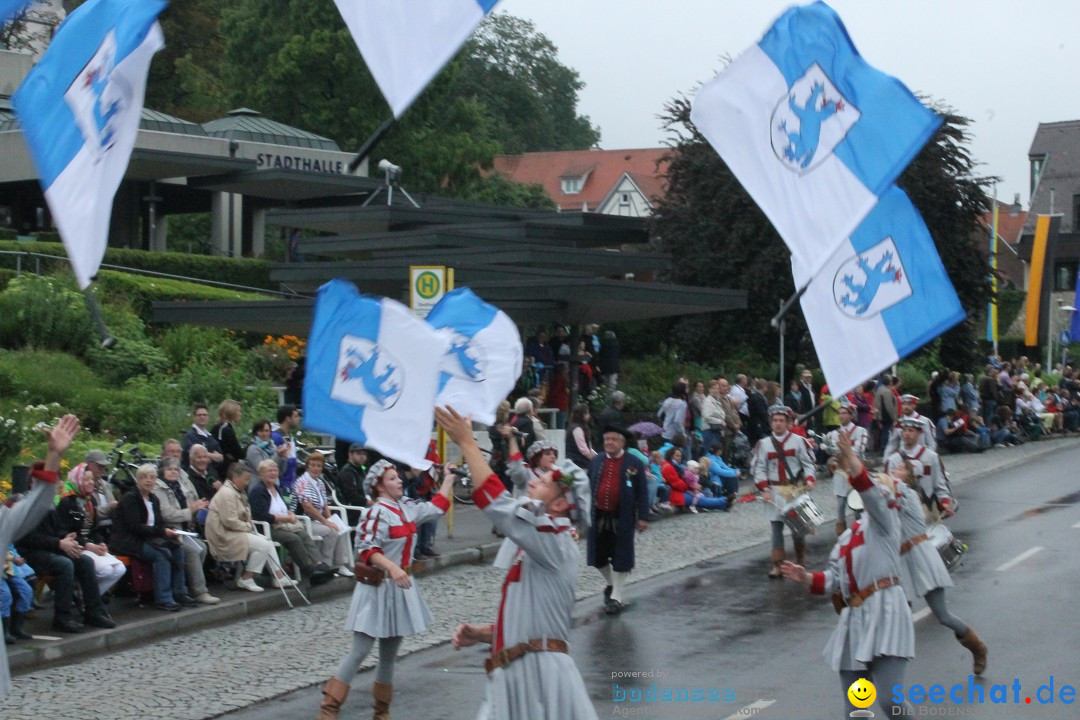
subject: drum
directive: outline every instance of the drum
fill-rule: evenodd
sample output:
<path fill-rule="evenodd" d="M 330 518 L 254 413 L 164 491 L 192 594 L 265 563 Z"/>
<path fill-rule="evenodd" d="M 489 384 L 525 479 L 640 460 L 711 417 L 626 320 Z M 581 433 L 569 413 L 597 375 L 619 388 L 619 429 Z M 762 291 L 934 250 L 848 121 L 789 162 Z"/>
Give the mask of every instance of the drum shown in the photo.
<path fill-rule="evenodd" d="M 937 524 L 929 528 L 927 533 L 929 541 L 933 543 L 940 555 L 947 569 L 952 570 L 962 559 L 962 555 L 967 551 L 967 546 L 953 536 L 947 527 L 942 524 Z"/>
<path fill-rule="evenodd" d="M 813 534 L 818 526 L 824 524 L 824 519 L 818 507 L 810 495 L 802 494 L 781 508 L 780 514 L 783 521 L 790 528 L 793 533 L 798 535 Z"/>

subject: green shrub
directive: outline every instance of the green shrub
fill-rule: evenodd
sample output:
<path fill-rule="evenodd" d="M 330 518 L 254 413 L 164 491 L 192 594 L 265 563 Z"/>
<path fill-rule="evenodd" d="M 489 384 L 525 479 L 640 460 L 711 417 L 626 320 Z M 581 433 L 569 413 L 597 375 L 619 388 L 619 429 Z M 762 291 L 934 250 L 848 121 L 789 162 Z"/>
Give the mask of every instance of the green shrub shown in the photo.
<path fill-rule="evenodd" d="M 127 436 L 129 440 L 153 442 L 165 437 L 175 429 L 173 407 L 162 395 L 161 387 L 136 382 L 117 389 L 94 387 L 80 389 L 71 400 L 70 410 L 79 416 L 86 428 L 91 432 Z M 175 405 L 181 414 L 186 414 L 186 409 Z"/>
<path fill-rule="evenodd" d="M 156 335 L 155 341 L 167 359 L 167 370 L 172 373 L 178 373 L 185 367 L 194 364 L 231 368 L 245 363 L 246 351 L 236 339 L 233 332 L 223 328 L 212 328 L 189 325 L 179 325 L 166 328 Z"/>
<path fill-rule="evenodd" d="M 95 373 L 77 358 L 64 352 L 30 351 L 0 351 L 0 372 L 11 377 L 19 395 L 16 400 L 24 404 L 44 404 L 56 402 L 67 408 L 71 405 L 71 400 L 76 393 L 85 388 L 97 388 L 101 384 Z"/>
<path fill-rule="evenodd" d="M 5 268 L 0 268 L 0 293 L 7 287 L 11 280 L 18 276 L 17 275 L 16 271 Z"/>
<path fill-rule="evenodd" d="M 119 248 L 107 248 L 104 263 L 118 266 L 166 273 L 174 275 L 269 289 L 274 287 L 269 278 L 269 263 L 263 260 L 246 258 L 228 258 L 173 252 L 156 252 Z M 56 261 L 42 260 L 42 267 L 48 271 L 70 268 L 66 259 L 66 252 L 58 237 L 51 233 L 38 233 L 38 242 L 32 246 L 33 252 L 56 256 Z M 0 250 L 28 250 L 27 244 L 9 240 L 0 240 Z M 15 258 L 11 256 L 0 256 L 0 266 L 15 268 Z"/>
<path fill-rule="evenodd" d="M 56 349 L 81 354 L 93 337 L 89 314 L 83 296 L 64 282 L 53 278 L 25 274 L 11 280 L 0 296 L 0 346 L 15 348 Z"/>
<path fill-rule="evenodd" d="M 0 240 L 16 240 L 18 236 L 17 232 L 13 229 L 9 228 L 0 228 Z"/>
<path fill-rule="evenodd" d="M 128 380 L 137 376 L 146 376 L 151 377 L 163 374 L 168 369 L 169 361 L 164 353 L 148 340 L 117 336 L 115 345 L 109 349 L 102 349 L 98 344 L 92 344 L 88 349 L 86 355 L 88 364 L 101 378 L 108 385 L 122 385 Z"/>
<path fill-rule="evenodd" d="M 925 400 L 928 396 L 929 375 L 917 366 L 906 362 L 901 362 L 897 367 L 897 374 L 901 381 L 901 392 L 917 395 Z"/>

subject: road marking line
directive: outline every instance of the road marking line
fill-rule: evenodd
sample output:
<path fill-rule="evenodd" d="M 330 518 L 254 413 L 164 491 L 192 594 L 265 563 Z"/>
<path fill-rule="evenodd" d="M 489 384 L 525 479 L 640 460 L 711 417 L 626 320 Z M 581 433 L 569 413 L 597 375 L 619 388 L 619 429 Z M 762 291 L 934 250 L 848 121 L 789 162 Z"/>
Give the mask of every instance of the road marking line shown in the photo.
<path fill-rule="evenodd" d="M 1007 562 L 996 568 L 996 572 L 1004 572 L 1027 559 L 1036 554 L 1044 549 L 1042 546 L 1035 546 L 1015 557 Z"/>
<path fill-rule="evenodd" d="M 759 699 L 753 703 L 726 717 L 722 720 L 742 720 L 751 715 L 753 711 L 762 710 L 776 703 L 776 700 L 771 700 Z"/>
<path fill-rule="evenodd" d="M 912 615 L 913 622 L 918 622 L 927 617 L 931 615 L 931 611 L 929 607 L 927 607 L 920 610 Z"/>

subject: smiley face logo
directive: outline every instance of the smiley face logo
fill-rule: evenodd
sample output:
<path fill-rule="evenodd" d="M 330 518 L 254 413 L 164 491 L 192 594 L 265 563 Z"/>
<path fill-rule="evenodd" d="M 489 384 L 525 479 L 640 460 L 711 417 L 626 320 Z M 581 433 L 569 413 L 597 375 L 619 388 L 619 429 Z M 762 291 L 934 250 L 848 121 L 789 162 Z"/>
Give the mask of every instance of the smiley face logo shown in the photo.
<path fill-rule="evenodd" d="M 861 678 L 851 684 L 847 692 L 847 696 L 852 705 L 857 708 L 864 709 L 870 707 L 874 702 L 876 698 L 876 688 L 870 681 Z"/>

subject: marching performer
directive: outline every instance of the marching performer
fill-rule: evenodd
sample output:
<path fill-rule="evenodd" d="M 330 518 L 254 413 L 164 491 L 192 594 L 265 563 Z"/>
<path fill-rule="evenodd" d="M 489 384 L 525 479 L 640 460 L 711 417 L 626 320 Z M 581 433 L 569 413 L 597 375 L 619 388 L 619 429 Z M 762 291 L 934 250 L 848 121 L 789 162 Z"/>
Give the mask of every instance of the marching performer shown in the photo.
<path fill-rule="evenodd" d="M 940 624 L 952 630 L 960 644 L 973 654 L 973 672 L 978 675 L 985 670 L 987 663 L 987 647 L 971 627 L 949 610 L 945 595 L 945 589 L 954 585 L 940 554 L 932 543 L 928 541 L 927 526 L 919 495 L 912 487 L 914 483 L 911 464 L 902 461 L 890 472 L 896 479 L 896 494 L 901 504 L 902 540 L 900 551 L 903 564 L 901 569 L 902 585 L 910 602 L 917 597 L 923 597 L 931 611 Z"/>
<path fill-rule="evenodd" d="M 860 460 L 864 460 L 869 436 L 866 429 L 854 424 L 855 407 L 846 397 L 841 399 L 838 412 L 840 424 L 839 428 L 827 433 L 825 447 L 831 456 L 827 467 L 832 474 L 833 491 L 837 504 L 837 511 L 835 527 L 838 537 L 846 528 L 847 497 L 849 489 L 846 474 L 840 471 L 835 457 L 838 448 L 838 439 L 841 434 L 845 435 L 851 443 L 853 452 Z"/>
<path fill-rule="evenodd" d="M 914 657 L 914 629 L 912 616 L 900 583 L 901 522 L 895 497 L 887 487 L 871 477 L 853 451 L 849 439 L 840 436 L 838 463 L 848 474 L 850 486 L 858 492 L 866 511 L 839 537 L 830 554 L 827 569 L 812 574 L 799 564 L 783 562 L 783 573 L 787 579 L 807 585 L 814 594 L 833 595 L 840 617 L 823 653 L 834 670 L 838 671 L 845 692 L 859 678 L 867 678 L 879 688 L 878 702 L 887 717 L 912 715 L 913 710 L 905 700 L 903 706 L 892 705 L 890 687 L 903 684 L 908 661 Z M 847 716 L 856 708 L 847 700 Z"/>
<path fill-rule="evenodd" d="M 937 522 L 943 517 L 947 518 L 955 514 L 954 503 L 946 478 L 941 460 L 936 452 L 923 445 L 921 441 L 925 439 L 924 425 L 921 419 L 905 416 L 898 421 L 902 445 L 898 451 L 886 456 L 884 471 L 892 475 L 895 468 L 905 462 L 910 464 L 914 475 L 913 485 L 919 495 L 929 522 Z"/>
<path fill-rule="evenodd" d="M 573 480 L 556 469 L 529 480 L 526 497 L 514 499 L 491 470 L 473 438 L 470 421 L 449 408 L 436 408 L 436 421 L 459 446 L 473 477 L 487 479 L 474 493 L 475 502 L 518 548 L 504 583 L 495 624 L 462 624 L 454 631 L 453 644 L 458 649 L 483 642 L 492 644 L 492 656 L 485 662 L 489 680 L 478 718 L 482 720 L 531 720 L 537 718 L 558 718 L 562 720 L 594 720 L 597 716 L 581 676 L 569 652 L 568 644 L 580 557 L 572 522 L 588 525 L 590 514 L 590 489 L 588 477 L 576 472 Z"/>
<path fill-rule="evenodd" d="M 417 526 L 446 512 L 453 484 L 453 466 L 447 465 L 439 492 L 430 502 L 419 502 L 403 496 L 403 484 L 395 466 L 389 460 L 380 460 L 369 469 L 364 481 L 364 492 L 373 499 L 373 504 L 365 513 L 357 530 L 356 584 L 345 626 L 352 634 L 352 649 L 341 662 L 335 674 L 323 687 L 319 720 L 332 720 L 337 718 L 350 690 L 350 684 L 377 639 L 379 643 L 379 656 L 373 688 L 373 720 L 388 720 L 392 694 L 393 667 L 403 636 L 425 632 L 433 620 L 427 604 L 411 576 L 412 547 L 417 540 Z"/>
<path fill-rule="evenodd" d="M 785 557 L 783 534 L 784 525 L 778 508 L 803 492 L 813 489 L 815 466 L 805 439 L 788 431 L 794 414 L 791 409 L 783 405 L 774 405 L 769 410 L 772 434 L 763 438 L 756 444 L 751 462 L 751 469 L 756 487 L 762 492 L 761 498 L 767 503 L 766 514 L 771 523 L 772 533 L 772 567 L 768 576 L 773 579 L 782 577 L 780 566 Z M 805 560 L 805 541 L 803 535 L 793 534 L 793 544 L 796 562 L 802 564 Z"/>
<path fill-rule="evenodd" d="M 11 505 L 0 504 L 0 551 L 5 553 L 12 542 L 34 528 L 53 507 L 58 482 L 62 456 L 70 446 L 79 429 L 79 421 L 74 415 L 66 415 L 60 419 L 55 428 L 48 432 L 46 458 L 43 464 L 35 464 L 31 474 L 35 482 L 29 493 L 21 500 Z M 0 699 L 12 691 L 4 643 L 0 643 Z M 0 583 L 5 581 L 0 576 Z"/>
<path fill-rule="evenodd" d="M 917 396 L 910 394 L 905 394 L 900 397 L 902 411 L 901 415 L 891 432 L 883 456 L 887 459 L 902 446 L 902 437 L 899 420 L 910 419 L 919 422 L 922 429 L 922 444 L 929 449 L 936 452 L 937 446 L 934 422 L 929 418 L 918 413 L 916 408 L 919 401 Z"/>

